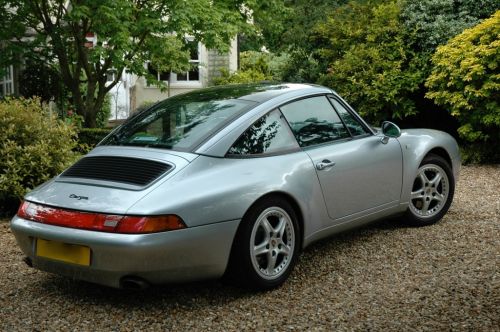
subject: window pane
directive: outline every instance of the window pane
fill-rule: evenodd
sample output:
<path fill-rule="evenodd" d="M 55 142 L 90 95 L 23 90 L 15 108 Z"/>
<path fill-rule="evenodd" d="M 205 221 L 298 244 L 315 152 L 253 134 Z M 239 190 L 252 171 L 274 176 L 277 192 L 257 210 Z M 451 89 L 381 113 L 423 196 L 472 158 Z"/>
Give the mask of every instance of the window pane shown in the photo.
<path fill-rule="evenodd" d="M 198 44 L 196 43 L 192 43 L 192 45 L 189 45 L 190 56 L 190 60 L 197 60 L 199 59 L 198 50 Z"/>
<path fill-rule="evenodd" d="M 334 98 L 330 98 L 335 108 L 353 136 L 363 135 L 368 133 L 368 132 L 358 120 L 341 104 L 335 99 Z"/>
<path fill-rule="evenodd" d="M 170 73 L 171 72 L 160 72 L 159 75 L 159 80 L 162 81 L 169 81 Z"/>
<path fill-rule="evenodd" d="M 156 78 L 158 74 L 157 70 L 154 68 L 153 67 L 151 64 L 148 64 L 148 72 Z"/>
<path fill-rule="evenodd" d="M 189 72 L 189 80 L 192 81 L 198 81 L 199 79 L 199 71 L 197 67 L 195 68 L 194 68 L 190 71 Z"/>
<path fill-rule="evenodd" d="M 281 110 L 289 123 L 296 138 L 300 146 L 304 147 L 328 142 L 343 138 L 351 137 L 342 123 L 340 119 L 324 95 L 312 98 L 304 99 L 282 106 Z"/>
<path fill-rule="evenodd" d="M 11 75 L 12 66 L 8 66 L 6 69 L 5 74 L 5 79 L 6 81 L 11 80 L 11 77 L 12 73 Z"/>
<path fill-rule="evenodd" d="M 242 135 L 229 150 L 227 154 L 240 155 L 248 155 L 270 153 L 275 153 L 297 148 L 298 146 L 293 136 L 290 132 L 279 111 L 274 110 L 258 120 L 248 129 Z"/>
<path fill-rule="evenodd" d="M 162 81 L 169 81 L 170 73 L 170 72 L 159 71 L 155 69 L 153 65 L 150 62 L 148 65 L 148 72 L 155 77 L 155 79 Z"/>
<path fill-rule="evenodd" d="M 187 42 L 186 48 L 190 54 L 190 62 L 192 69 L 187 72 L 179 73 L 176 74 L 176 81 L 200 81 L 199 68 L 199 43 L 193 41 Z"/>

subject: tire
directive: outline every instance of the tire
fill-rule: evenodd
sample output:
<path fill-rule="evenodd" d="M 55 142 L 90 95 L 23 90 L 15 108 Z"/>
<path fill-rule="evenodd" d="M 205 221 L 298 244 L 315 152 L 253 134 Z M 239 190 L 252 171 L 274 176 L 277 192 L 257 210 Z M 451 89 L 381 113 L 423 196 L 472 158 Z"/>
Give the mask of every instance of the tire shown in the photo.
<path fill-rule="evenodd" d="M 447 212 L 452 202 L 455 188 L 455 181 L 451 167 L 446 160 L 436 155 L 430 154 L 425 157 L 420 166 L 415 177 L 410 195 L 410 199 L 409 206 L 403 218 L 404 222 L 412 226 L 425 226 L 437 223 Z"/>
<path fill-rule="evenodd" d="M 301 242 L 297 217 L 292 207 L 285 199 L 278 197 L 270 197 L 254 204 L 247 212 L 243 218 L 234 240 L 228 267 L 225 279 L 238 286 L 255 290 L 267 290 L 280 286 L 289 276 L 296 262 Z"/>

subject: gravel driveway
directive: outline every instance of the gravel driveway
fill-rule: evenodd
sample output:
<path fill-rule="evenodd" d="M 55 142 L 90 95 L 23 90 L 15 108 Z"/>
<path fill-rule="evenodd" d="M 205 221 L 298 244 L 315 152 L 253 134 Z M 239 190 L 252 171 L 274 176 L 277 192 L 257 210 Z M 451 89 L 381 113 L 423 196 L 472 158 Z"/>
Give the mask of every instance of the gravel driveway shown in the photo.
<path fill-rule="evenodd" d="M 421 228 L 406 228 L 387 221 L 319 242 L 305 250 L 289 280 L 279 289 L 264 293 L 253 293 L 230 287 L 214 281 L 184 285 L 155 287 L 141 292 L 117 290 L 72 280 L 31 269 L 21 262 L 22 255 L 6 222 L 0 222 L 0 331 L 23 330 L 170 330 L 174 331 L 195 330 L 207 331 L 248 330 L 443 330 L 500 331 L 500 165 L 477 167 L 463 167 L 454 202 L 450 211 L 438 225 Z"/>

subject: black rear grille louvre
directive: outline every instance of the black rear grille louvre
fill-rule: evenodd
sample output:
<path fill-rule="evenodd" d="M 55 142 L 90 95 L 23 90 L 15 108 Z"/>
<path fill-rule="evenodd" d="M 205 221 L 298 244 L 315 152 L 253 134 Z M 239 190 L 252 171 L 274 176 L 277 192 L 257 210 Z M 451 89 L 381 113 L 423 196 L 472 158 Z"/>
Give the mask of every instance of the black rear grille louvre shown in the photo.
<path fill-rule="evenodd" d="M 110 181 L 118 182 L 141 186 L 145 186 L 149 184 L 173 167 L 165 163 L 155 161 L 136 158 L 109 156 L 96 156 L 94 157 L 85 157 L 81 159 L 62 174 L 61 177 L 71 177 Z"/>

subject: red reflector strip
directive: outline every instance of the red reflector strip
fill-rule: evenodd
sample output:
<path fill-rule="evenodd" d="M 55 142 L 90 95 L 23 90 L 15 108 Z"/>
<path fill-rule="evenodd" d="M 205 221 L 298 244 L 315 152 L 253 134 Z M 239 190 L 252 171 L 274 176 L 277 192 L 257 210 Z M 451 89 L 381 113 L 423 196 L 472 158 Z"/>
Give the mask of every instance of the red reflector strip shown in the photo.
<path fill-rule="evenodd" d="M 56 208 L 30 202 L 24 201 L 19 208 L 17 215 L 21 218 L 37 222 L 58 226 L 90 230 L 108 232 L 134 234 L 159 232 L 185 228 L 186 227 L 181 218 L 175 215 L 155 216 L 132 216 L 112 215 L 71 210 Z"/>

